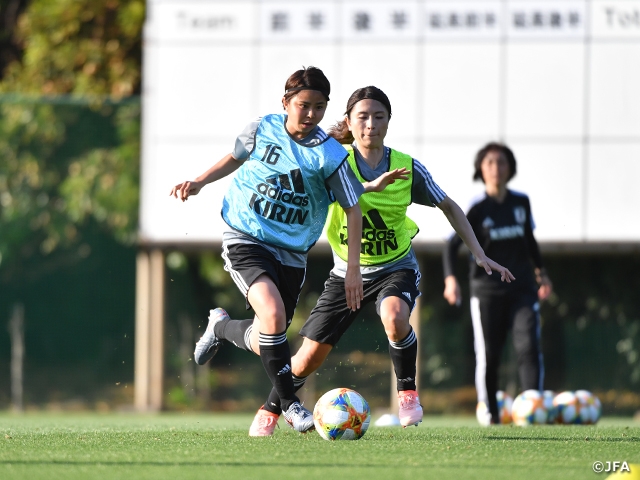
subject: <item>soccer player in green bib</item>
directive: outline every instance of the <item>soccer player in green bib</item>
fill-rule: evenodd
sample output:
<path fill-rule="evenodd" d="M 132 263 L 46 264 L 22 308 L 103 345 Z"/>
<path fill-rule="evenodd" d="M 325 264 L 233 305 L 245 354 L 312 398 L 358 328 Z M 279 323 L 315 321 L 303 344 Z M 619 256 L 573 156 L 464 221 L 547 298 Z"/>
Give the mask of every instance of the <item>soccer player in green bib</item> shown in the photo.
<path fill-rule="evenodd" d="M 499 272 L 503 281 L 510 282 L 515 279 L 509 270 L 488 258 L 479 244 L 463 211 L 436 184 L 423 164 L 408 155 L 383 145 L 391 115 L 391 107 L 388 97 L 378 88 L 370 86 L 355 91 L 349 98 L 344 119 L 329 130 L 328 134 L 347 147 L 349 164 L 360 182 L 368 182 L 397 169 L 410 170 L 409 179 L 392 182 L 384 191 L 369 193 L 358 198 L 363 217 L 360 264 L 364 293 L 361 307 L 374 301 L 389 341 L 389 350 L 397 379 L 400 422 L 404 427 L 422 422 L 422 410 L 417 391 L 416 378 L 417 338 L 409 322 L 409 317 L 419 294 L 420 272 L 418 262 L 410 241 L 418 232 L 417 225 L 406 216 L 408 206 L 413 203 L 439 208 L 473 254 L 478 265 L 488 273 Z M 328 239 L 333 252 L 334 266 L 317 303 L 300 333 L 304 338 L 302 346 L 292 358 L 292 373 L 296 389 L 301 388 L 309 374 L 318 369 L 329 353 L 356 318 L 361 309 L 347 306 L 344 287 L 348 256 L 347 215 L 339 204 L 333 203 L 329 208 L 326 226 Z M 282 411 L 278 394 L 274 388 L 265 404 L 258 410 L 249 432 L 250 436 L 271 436 Z"/>

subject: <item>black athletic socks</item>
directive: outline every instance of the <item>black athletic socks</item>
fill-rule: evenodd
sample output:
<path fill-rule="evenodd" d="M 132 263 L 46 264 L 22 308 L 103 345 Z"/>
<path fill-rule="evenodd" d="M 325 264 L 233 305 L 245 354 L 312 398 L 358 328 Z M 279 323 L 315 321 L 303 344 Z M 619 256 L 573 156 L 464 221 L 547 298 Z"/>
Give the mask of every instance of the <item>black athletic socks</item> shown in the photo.
<path fill-rule="evenodd" d="M 412 390 L 416 390 L 416 365 L 418 348 L 417 339 L 414 330 L 412 329 L 404 339 L 397 342 L 389 341 L 389 352 L 394 368 L 397 380 L 397 391 Z"/>
<path fill-rule="evenodd" d="M 252 319 L 242 320 L 225 319 L 214 325 L 214 333 L 218 339 L 226 340 L 232 343 L 237 347 L 253 353 L 252 351 L 249 338 L 252 330 L 253 321 Z"/>
<path fill-rule="evenodd" d="M 286 332 L 275 334 L 269 334 L 259 333 L 260 357 L 266 372 L 270 379 L 272 384 L 275 389 L 280 400 L 282 410 L 286 411 L 293 402 L 299 401 L 294 392 L 294 386 L 291 369 L 291 355 L 289 345 L 286 336 Z"/>
<path fill-rule="evenodd" d="M 272 413 L 279 415 L 282 413 L 282 409 L 280 405 L 280 398 L 275 388 L 272 388 L 268 398 L 263 407 L 266 410 Z M 305 383 L 308 377 L 299 377 L 292 373 L 292 377 L 294 385 L 294 392 L 299 391 Z"/>
<path fill-rule="evenodd" d="M 270 392 L 267 400 L 263 406 L 264 409 L 272 413 L 279 415 L 283 412 L 280 405 L 280 399 L 277 392 L 274 387 Z"/>

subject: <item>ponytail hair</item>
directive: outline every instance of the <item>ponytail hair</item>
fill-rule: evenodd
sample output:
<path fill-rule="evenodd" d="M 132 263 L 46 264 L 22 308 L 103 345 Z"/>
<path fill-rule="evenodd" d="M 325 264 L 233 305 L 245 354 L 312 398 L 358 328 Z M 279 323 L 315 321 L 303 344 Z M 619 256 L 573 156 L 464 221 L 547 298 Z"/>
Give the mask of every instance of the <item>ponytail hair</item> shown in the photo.
<path fill-rule="evenodd" d="M 354 138 L 351 131 L 349 129 L 347 123 L 345 119 L 337 122 L 328 129 L 327 133 L 341 144 L 345 145 L 349 145 L 353 143 L 355 139 Z"/>
<path fill-rule="evenodd" d="M 353 92 L 348 101 L 345 113 L 345 117 L 349 117 L 354 106 L 361 100 L 370 99 L 379 101 L 386 109 L 390 118 L 392 113 L 390 101 L 385 93 L 375 86 L 369 86 L 360 88 Z M 351 144 L 354 140 L 352 133 L 349 129 L 345 118 L 330 127 L 327 133 L 341 144 Z"/>

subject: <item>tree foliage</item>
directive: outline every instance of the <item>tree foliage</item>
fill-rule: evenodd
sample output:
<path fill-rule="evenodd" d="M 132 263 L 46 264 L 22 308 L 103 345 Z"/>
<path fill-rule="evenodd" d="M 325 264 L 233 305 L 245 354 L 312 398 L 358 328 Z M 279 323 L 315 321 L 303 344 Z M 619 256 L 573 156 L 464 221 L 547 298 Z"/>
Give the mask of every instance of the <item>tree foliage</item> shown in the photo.
<path fill-rule="evenodd" d="M 14 34 L 19 16 L 24 10 L 28 0 L 0 0 L 0 78 L 7 65 L 19 60 L 22 54 L 22 50 L 18 44 Z"/>
<path fill-rule="evenodd" d="M 49 270 L 59 263 L 85 257 L 90 250 L 82 242 L 81 227 L 91 219 L 111 232 L 121 241 L 132 242 L 137 225 L 139 171 L 139 100 L 134 96 L 140 89 L 141 32 L 144 19 L 144 2 L 136 0 L 31 0 L 19 16 L 10 41 L 3 43 L 1 48 L 21 49 L 5 67 L 0 85 L 0 185 L 0 282 L 8 283 L 43 270 Z"/>
<path fill-rule="evenodd" d="M 145 11 L 142 0 L 32 0 L 25 11 L 19 18 L 14 34 L 16 42 L 23 50 L 22 60 L 9 63 L 5 71 L 1 87 L 3 91 L 18 91 L 24 93 L 52 95 L 69 93 L 88 96 L 108 94 L 116 98 L 129 96 L 139 91 L 140 80 L 141 34 Z"/>

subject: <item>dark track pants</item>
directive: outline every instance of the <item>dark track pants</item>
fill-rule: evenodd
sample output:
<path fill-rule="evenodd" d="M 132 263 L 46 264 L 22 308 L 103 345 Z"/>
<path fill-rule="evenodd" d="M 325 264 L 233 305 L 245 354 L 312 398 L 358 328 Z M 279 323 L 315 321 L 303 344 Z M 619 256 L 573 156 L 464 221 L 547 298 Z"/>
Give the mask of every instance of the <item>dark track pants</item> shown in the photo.
<path fill-rule="evenodd" d="M 539 304 L 535 293 L 496 292 L 489 294 L 483 294 L 471 297 L 471 315 L 473 324 L 475 353 L 476 357 L 475 381 L 478 400 L 488 406 L 492 423 L 500 423 L 496 398 L 498 387 L 498 378 L 499 366 L 509 329 L 511 329 L 517 359 L 521 390 L 533 389 L 543 390 L 544 370 L 540 339 L 540 327 Z"/>

